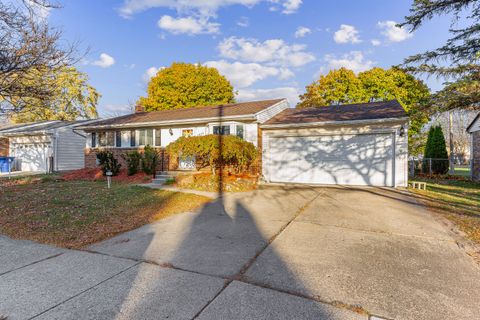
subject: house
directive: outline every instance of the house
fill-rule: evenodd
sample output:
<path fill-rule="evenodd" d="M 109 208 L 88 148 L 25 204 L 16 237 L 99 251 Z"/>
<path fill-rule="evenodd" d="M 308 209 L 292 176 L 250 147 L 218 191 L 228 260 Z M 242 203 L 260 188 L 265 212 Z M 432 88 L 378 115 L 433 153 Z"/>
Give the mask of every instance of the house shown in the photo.
<path fill-rule="evenodd" d="M 159 149 L 162 160 L 160 165 L 162 170 L 189 169 L 193 167 L 193 159 L 185 159 L 177 164 L 170 163 L 163 150 L 170 143 L 182 136 L 216 134 L 227 134 L 236 135 L 256 145 L 261 153 L 259 169 L 265 181 L 283 183 L 328 184 L 391 186 L 407 186 L 407 142 L 408 118 L 402 106 L 396 101 L 348 105 L 318 107 L 305 109 L 291 109 L 285 99 L 277 99 L 224 105 L 150 112 L 141 112 L 109 119 L 78 127 L 87 132 L 87 140 L 85 152 L 85 167 L 96 167 L 96 152 L 107 149 L 112 151 L 119 161 L 125 165 L 121 155 L 132 150 L 142 150 L 146 144 Z"/>
<path fill-rule="evenodd" d="M 471 140 L 471 176 L 474 181 L 480 181 L 480 112 L 469 125 L 466 130 L 470 134 Z"/>
<path fill-rule="evenodd" d="M 0 143 L 3 142 L 3 147 L 0 151 L 4 154 L 15 158 L 14 169 L 21 171 L 56 171 L 71 170 L 83 168 L 84 163 L 83 158 L 85 142 L 85 133 L 80 130 L 76 130 L 76 127 L 82 124 L 90 123 L 93 120 L 71 121 L 57 121 L 43 121 L 32 123 L 12 125 L 6 127 L 0 128 Z"/>

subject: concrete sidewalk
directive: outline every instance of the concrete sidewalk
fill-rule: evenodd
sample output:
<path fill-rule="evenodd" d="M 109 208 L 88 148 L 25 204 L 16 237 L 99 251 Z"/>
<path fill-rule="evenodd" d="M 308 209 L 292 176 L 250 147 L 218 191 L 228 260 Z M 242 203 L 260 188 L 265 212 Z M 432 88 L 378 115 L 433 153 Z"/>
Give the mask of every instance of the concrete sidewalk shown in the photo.
<path fill-rule="evenodd" d="M 227 194 L 196 212 L 173 216 L 94 245 L 83 251 L 68 250 L 0 237 L 0 314 L 12 319 L 304 319 L 367 319 L 373 315 L 388 319 L 476 319 L 480 313 L 480 268 L 455 243 L 445 228 L 432 219 L 424 207 L 405 195 L 394 191 L 372 188 L 282 188 L 278 187 L 241 194 Z"/>

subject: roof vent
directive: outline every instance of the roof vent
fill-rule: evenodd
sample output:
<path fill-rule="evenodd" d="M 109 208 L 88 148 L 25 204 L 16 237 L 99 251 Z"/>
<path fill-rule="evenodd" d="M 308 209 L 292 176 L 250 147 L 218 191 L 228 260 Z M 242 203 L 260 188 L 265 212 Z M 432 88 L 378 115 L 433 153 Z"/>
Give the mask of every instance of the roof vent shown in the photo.
<path fill-rule="evenodd" d="M 145 110 L 145 108 L 141 105 L 136 105 L 135 108 L 135 113 L 137 113 L 144 112 Z"/>

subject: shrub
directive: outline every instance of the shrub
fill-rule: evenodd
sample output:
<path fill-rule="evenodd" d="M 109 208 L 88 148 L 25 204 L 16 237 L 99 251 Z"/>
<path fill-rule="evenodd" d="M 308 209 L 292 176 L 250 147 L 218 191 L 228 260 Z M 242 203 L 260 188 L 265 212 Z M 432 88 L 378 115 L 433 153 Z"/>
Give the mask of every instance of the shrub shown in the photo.
<path fill-rule="evenodd" d="M 430 165 L 429 161 L 431 161 L 431 173 L 436 174 L 443 174 L 447 173 L 449 168 L 448 153 L 446 148 L 446 144 L 441 126 L 436 126 L 430 128 L 425 149 L 424 158 L 424 165 L 423 165 L 425 173 L 430 173 Z"/>
<path fill-rule="evenodd" d="M 202 136 L 182 137 L 167 146 L 166 151 L 172 159 L 177 159 L 183 157 L 190 157 L 194 156 L 196 160 L 197 170 L 209 166 L 214 174 L 216 168 L 227 166 L 233 166 L 238 172 L 247 168 L 255 161 L 257 154 L 257 150 L 253 144 L 235 136 L 228 135 L 220 137 L 219 135 L 208 135 Z M 220 149 L 220 140 L 222 142 Z"/>
<path fill-rule="evenodd" d="M 150 175 L 154 173 L 156 169 L 159 157 L 158 153 L 155 149 L 148 145 L 144 148 L 144 152 L 142 162 L 142 169 L 145 173 Z"/>
<path fill-rule="evenodd" d="M 119 175 L 118 174 L 120 170 L 121 164 L 119 164 L 117 159 L 114 156 L 112 152 L 108 151 L 100 151 L 96 155 L 100 165 L 103 175 L 106 175 L 106 172 L 111 171 L 113 176 Z"/>
<path fill-rule="evenodd" d="M 132 152 L 128 152 L 124 155 L 122 155 L 122 158 L 126 161 L 127 165 L 127 173 L 129 176 L 133 175 L 137 173 L 142 159 L 142 155 L 137 151 L 130 151 Z"/>

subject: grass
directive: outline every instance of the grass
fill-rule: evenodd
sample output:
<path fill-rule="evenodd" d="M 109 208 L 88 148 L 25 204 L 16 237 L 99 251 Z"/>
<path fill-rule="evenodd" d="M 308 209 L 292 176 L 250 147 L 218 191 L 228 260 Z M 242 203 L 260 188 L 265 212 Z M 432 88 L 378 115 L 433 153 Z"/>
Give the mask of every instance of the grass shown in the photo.
<path fill-rule="evenodd" d="M 113 236 L 117 234 L 172 215 L 196 209 L 212 199 L 201 196 L 157 190 L 121 183 L 114 183 L 111 189 L 107 189 L 105 181 L 94 182 L 90 181 L 59 181 L 52 176 L 46 177 L 41 176 L 20 178 L 10 180 L 0 179 L 0 233 L 14 238 L 27 239 L 68 248 L 80 248 L 90 244 Z"/>
<path fill-rule="evenodd" d="M 475 242 L 480 244 L 480 183 L 476 183 L 468 180 L 456 179 L 431 179 L 424 178 L 414 180 L 419 181 L 427 182 L 427 191 L 413 189 L 409 189 L 420 197 L 430 209 L 441 214 L 454 223 L 465 233 L 467 237 Z"/>
<path fill-rule="evenodd" d="M 468 177 L 470 177 L 470 167 L 455 167 L 454 170 L 454 175 Z"/>

